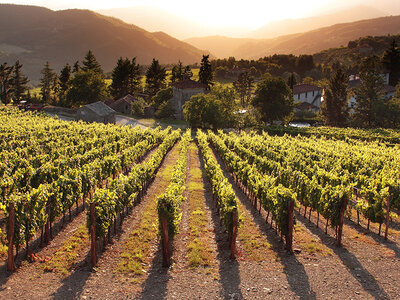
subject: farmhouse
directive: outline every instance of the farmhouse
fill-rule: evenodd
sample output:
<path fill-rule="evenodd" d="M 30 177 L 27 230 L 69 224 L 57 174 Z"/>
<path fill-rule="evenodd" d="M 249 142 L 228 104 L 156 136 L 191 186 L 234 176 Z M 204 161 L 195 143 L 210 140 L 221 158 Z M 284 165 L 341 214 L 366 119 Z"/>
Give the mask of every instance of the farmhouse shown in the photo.
<path fill-rule="evenodd" d="M 293 94 L 295 101 L 299 102 L 304 105 L 300 105 L 300 107 L 306 107 L 309 109 L 316 110 L 314 111 L 319 110 L 322 100 L 322 98 L 323 88 L 314 85 L 308 84 L 301 84 L 297 85 L 293 85 Z"/>
<path fill-rule="evenodd" d="M 88 122 L 96 122 L 108 124 L 109 123 L 115 124 L 115 111 L 108 106 L 102 102 L 99 101 L 94 103 L 88 104 L 77 109 L 77 118 L 78 120 L 82 120 Z"/>
<path fill-rule="evenodd" d="M 191 97 L 197 94 L 205 93 L 207 86 L 203 84 L 193 80 L 189 79 L 185 79 L 180 81 L 173 84 L 173 96 L 170 100 L 171 105 L 175 111 L 175 116 L 178 120 L 183 118 L 182 107 L 185 102 L 189 101 Z"/>
<path fill-rule="evenodd" d="M 106 103 L 107 105 L 117 112 L 119 112 L 125 114 L 130 114 L 132 110 L 132 104 L 136 99 L 131 95 L 129 94 L 125 96 L 108 104 L 109 103 Z"/>

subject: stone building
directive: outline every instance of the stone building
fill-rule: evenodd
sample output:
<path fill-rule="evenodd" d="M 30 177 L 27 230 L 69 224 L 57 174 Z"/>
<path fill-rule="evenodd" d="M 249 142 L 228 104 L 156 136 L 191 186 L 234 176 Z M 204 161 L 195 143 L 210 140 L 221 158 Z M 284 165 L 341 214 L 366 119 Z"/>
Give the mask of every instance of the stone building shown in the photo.
<path fill-rule="evenodd" d="M 175 117 L 178 119 L 183 119 L 182 107 L 185 102 L 189 101 L 191 97 L 197 94 L 205 93 L 207 86 L 203 84 L 193 80 L 189 79 L 185 79 L 180 81 L 173 84 L 173 97 L 169 100 L 172 106 L 175 111 Z"/>
<path fill-rule="evenodd" d="M 76 115 L 78 120 L 82 120 L 88 122 L 96 122 L 108 124 L 109 123 L 115 124 L 116 120 L 115 118 L 115 114 L 116 112 L 108 106 L 102 102 L 99 101 L 94 103 L 88 104 L 83 106 L 78 109 Z"/>
<path fill-rule="evenodd" d="M 136 99 L 131 95 L 129 94 L 125 96 L 108 104 L 109 103 L 106 103 L 107 105 L 117 112 L 119 112 L 125 114 L 131 114 L 132 108 L 132 104 Z"/>

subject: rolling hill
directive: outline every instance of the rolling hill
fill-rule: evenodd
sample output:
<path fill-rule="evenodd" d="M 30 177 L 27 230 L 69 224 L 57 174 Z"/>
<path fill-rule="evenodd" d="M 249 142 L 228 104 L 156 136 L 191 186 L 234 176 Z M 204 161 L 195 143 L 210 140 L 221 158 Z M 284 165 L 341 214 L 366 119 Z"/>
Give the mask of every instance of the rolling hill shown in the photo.
<path fill-rule="evenodd" d="M 185 64 L 199 62 L 204 52 L 186 43 L 176 39 L 162 32 L 151 33 L 139 27 L 125 23 L 120 20 L 98 14 L 88 10 L 70 10 L 54 11 L 41 7 L 0 4 L 0 61 L 14 63 L 17 58 L 24 64 L 23 71 L 33 80 L 37 80 L 40 76 L 40 72 L 45 62 L 49 61 L 52 68 L 58 70 L 67 63 L 73 64 L 76 60 L 81 60 L 87 51 L 91 49 L 101 64 L 105 71 L 111 71 L 119 57 L 137 57 L 137 61 L 141 64 L 149 64 L 154 56 L 162 63 L 176 63 L 179 59 Z"/>
<path fill-rule="evenodd" d="M 400 33 L 400 16 L 390 16 L 334 25 L 313 30 L 308 32 L 282 36 L 272 39 L 247 39 L 220 37 L 214 37 L 216 36 L 186 39 L 185 41 L 198 48 L 206 49 L 220 58 L 232 56 L 236 58 L 255 59 L 274 54 L 312 54 L 326 49 L 339 47 L 346 45 L 350 40 L 354 40 L 366 36 L 379 36 Z M 229 44 L 237 46 L 230 49 L 223 45 L 229 45 Z"/>
<path fill-rule="evenodd" d="M 388 14 L 372 7 L 364 5 L 359 5 L 334 12 L 306 18 L 294 19 L 289 19 L 271 22 L 256 30 L 250 33 L 248 37 L 261 39 L 266 38 L 274 38 L 279 36 L 293 34 L 301 32 L 304 32 L 341 23 L 350 22 L 387 16 Z"/>

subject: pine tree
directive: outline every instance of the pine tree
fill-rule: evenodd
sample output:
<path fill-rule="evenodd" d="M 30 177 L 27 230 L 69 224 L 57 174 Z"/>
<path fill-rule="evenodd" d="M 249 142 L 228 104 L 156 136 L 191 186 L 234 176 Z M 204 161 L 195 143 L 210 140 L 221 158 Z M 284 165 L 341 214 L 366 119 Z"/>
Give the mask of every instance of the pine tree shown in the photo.
<path fill-rule="evenodd" d="M 136 63 L 136 57 L 135 57 L 131 60 L 130 69 L 130 73 L 129 80 L 130 78 L 129 87 L 129 94 L 134 95 L 140 92 L 142 83 L 141 80 L 142 77 L 141 72 L 141 67 L 140 65 Z"/>
<path fill-rule="evenodd" d="M 254 86 L 254 77 L 250 76 L 249 72 L 244 72 L 240 74 L 239 75 L 237 80 L 233 82 L 233 86 L 240 98 L 242 107 L 247 107 L 251 98 L 251 96 Z"/>
<path fill-rule="evenodd" d="M 395 86 L 399 83 L 400 79 L 400 50 L 395 40 L 393 40 L 390 48 L 385 51 L 382 58 L 382 62 L 385 68 L 388 69 L 389 73 L 389 84 L 393 86 Z"/>
<path fill-rule="evenodd" d="M 14 66 L 7 66 L 7 63 L 4 63 L 0 65 L 0 99 L 3 104 L 9 104 L 11 101 L 11 96 L 13 91 L 12 87 L 12 77 Z"/>
<path fill-rule="evenodd" d="M 66 64 L 60 72 L 59 80 L 60 84 L 60 89 L 61 93 L 65 93 L 68 89 L 70 86 L 69 82 L 71 78 L 71 66 L 68 64 Z"/>
<path fill-rule="evenodd" d="M 20 60 L 17 60 L 14 66 L 14 70 L 12 78 L 13 92 L 14 99 L 17 101 L 20 101 L 27 90 L 27 84 L 29 81 L 27 77 L 22 74 L 21 70 L 22 66 L 19 61 Z"/>
<path fill-rule="evenodd" d="M 185 68 L 184 73 L 184 77 L 188 79 L 190 79 L 193 75 L 193 73 L 189 65 L 188 64 Z"/>
<path fill-rule="evenodd" d="M 380 74 L 381 66 L 377 56 L 372 56 L 363 60 L 360 66 L 360 83 L 355 93 L 356 95 L 356 103 L 354 117 L 359 126 L 372 127 L 377 125 L 377 109 L 382 106 L 385 97 L 383 89 L 384 85 L 384 81 Z"/>
<path fill-rule="evenodd" d="M 179 81 L 183 79 L 185 74 L 185 70 L 183 66 L 181 60 L 180 62 L 179 60 L 178 65 L 174 65 L 171 72 L 171 83 L 173 83 Z"/>
<path fill-rule="evenodd" d="M 100 64 L 99 63 L 95 57 L 91 50 L 90 49 L 84 58 L 84 59 L 82 62 L 83 65 L 81 69 L 84 71 L 88 71 L 90 70 L 96 73 L 101 74 L 104 78 L 104 74 Z"/>
<path fill-rule="evenodd" d="M 60 101 L 60 102 L 65 103 L 66 99 L 66 95 L 67 91 L 70 87 L 71 74 L 72 70 L 70 65 L 68 64 L 66 64 L 62 69 L 60 72 L 59 79 L 58 77 L 59 85 L 59 89 L 58 93 Z"/>
<path fill-rule="evenodd" d="M 117 62 L 116 66 L 112 72 L 112 83 L 110 87 L 111 93 L 115 100 L 128 94 L 134 95 L 139 91 L 141 83 L 140 66 L 136 64 L 136 60 L 134 57 L 131 62 L 128 58 L 123 59 L 120 57 Z"/>
<path fill-rule="evenodd" d="M 74 74 L 78 72 L 80 69 L 79 61 L 76 61 L 73 66 L 72 73 L 74 73 Z"/>
<path fill-rule="evenodd" d="M 113 70 L 112 73 L 112 83 L 110 87 L 111 94 L 115 100 L 116 99 L 117 99 L 124 96 L 129 93 L 130 74 L 131 70 L 130 69 L 131 66 L 130 61 L 128 58 L 122 59 L 122 57 L 120 57 L 117 62 L 117 64 Z"/>
<path fill-rule="evenodd" d="M 153 59 L 152 63 L 146 73 L 146 90 L 150 97 L 153 97 L 157 92 L 163 88 L 165 88 L 165 84 L 166 74 L 165 68 L 161 67 L 158 60 Z"/>
<path fill-rule="evenodd" d="M 213 79 L 212 68 L 211 64 L 209 60 L 209 55 L 203 55 L 202 62 L 201 60 L 201 65 L 199 73 L 199 82 L 204 84 L 207 85 L 208 89 L 213 85 Z"/>
<path fill-rule="evenodd" d="M 40 80 L 40 86 L 41 90 L 40 92 L 42 99 L 43 103 L 50 103 L 53 99 L 53 95 L 55 94 L 57 78 L 57 74 L 50 68 L 49 62 L 46 62 L 45 66 L 41 71 L 42 77 Z"/>
<path fill-rule="evenodd" d="M 340 69 L 330 78 L 328 86 L 325 90 L 325 95 L 324 100 L 321 105 L 321 112 L 325 122 L 327 125 L 343 127 L 344 126 L 348 117 L 348 107 L 347 92 L 348 80 L 346 74 Z"/>

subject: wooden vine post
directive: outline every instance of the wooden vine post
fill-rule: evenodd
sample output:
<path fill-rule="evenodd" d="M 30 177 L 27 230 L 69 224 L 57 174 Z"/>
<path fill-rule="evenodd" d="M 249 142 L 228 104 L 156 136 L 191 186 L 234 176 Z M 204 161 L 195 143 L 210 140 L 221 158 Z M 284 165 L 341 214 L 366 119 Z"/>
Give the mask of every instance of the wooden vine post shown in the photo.
<path fill-rule="evenodd" d="M 45 244 L 48 245 L 49 243 L 49 238 L 50 222 L 49 220 L 50 216 L 50 205 L 48 202 L 46 205 L 46 213 L 48 217 L 48 219 L 45 225 L 45 232 L 44 236 Z"/>
<path fill-rule="evenodd" d="M 387 208 L 386 219 L 386 223 L 385 234 L 384 239 L 387 240 L 389 226 L 390 224 L 390 210 L 391 206 L 390 199 L 390 195 L 388 195 L 387 202 Z"/>
<path fill-rule="evenodd" d="M 340 247 L 342 244 L 342 236 L 343 230 L 344 216 L 346 209 L 348 200 L 347 197 L 343 197 L 345 198 L 342 201 L 340 211 L 340 216 L 338 229 L 337 234 L 337 245 Z"/>
<path fill-rule="evenodd" d="M 288 205 L 288 230 L 285 237 L 286 241 L 286 250 L 291 253 L 293 252 L 293 238 L 294 218 L 294 202 L 293 200 L 289 200 Z"/>
<path fill-rule="evenodd" d="M 231 259 L 234 259 L 236 255 L 236 240 L 238 228 L 238 212 L 236 207 L 233 211 L 233 225 L 232 234 L 230 242 L 230 247 L 231 251 L 230 256 Z"/>
<path fill-rule="evenodd" d="M 169 267 L 170 265 L 170 246 L 168 228 L 168 222 L 163 212 L 161 215 L 161 221 L 162 233 L 161 231 L 162 237 L 163 259 L 163 266 L 165 267 Z"/>
<path fill-rule="evenodd" d="M 14 261 L 14 255 L 13 242 L 14 232 L 15 212 L 14 203 L 10 201 L 9 206 L 8 227 L 8 260 L 7 269 L 12 272 L 15 268 Z"/>
<path fill-rule="evenodd" d="M 93 267 L 96 266 L 97 260 L 96 238 L 95 225 L 95 203 L 90 203 L 90 220 L 91 224 L 90 228 L 91 242 L 91 262 Z"/>

